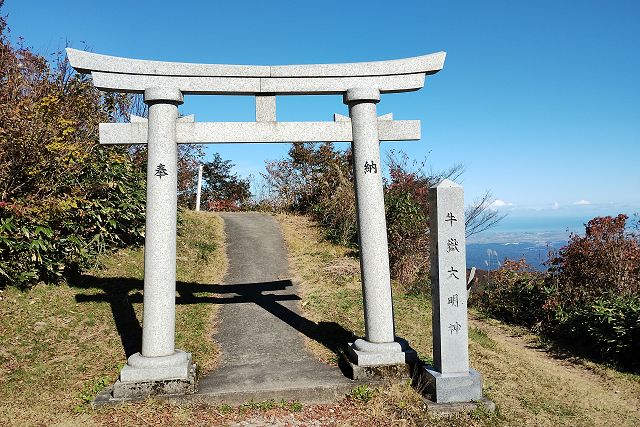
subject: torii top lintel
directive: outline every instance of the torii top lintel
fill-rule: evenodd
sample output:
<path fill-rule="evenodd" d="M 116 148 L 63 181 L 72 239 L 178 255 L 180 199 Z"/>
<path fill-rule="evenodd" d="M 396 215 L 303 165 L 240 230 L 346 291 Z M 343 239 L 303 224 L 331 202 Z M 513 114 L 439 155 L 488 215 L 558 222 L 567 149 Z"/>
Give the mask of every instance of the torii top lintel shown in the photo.
<path fill-rule="evenodd" d="M 73 68 L 80 73 L 91 73 L 94 85 L 101 90 L 118 92 L 139 93 L 150 87 L 174 87 L 186 94 L 252 95 L 259 94 L 284 95 L 291 94 L 341 94 L 352 88 L 366 87 L 378 89 L 382 93 L 413 91 L 423 87 L 426 75 L 434 74 L 443 68 L 446 53 L 442 52 L 403 59 L 371 62 L 332 64 L 315 64 L 268 66 L 184 63 L 142 60 L 109 56 L 67 48 L 67 54 Z"/>

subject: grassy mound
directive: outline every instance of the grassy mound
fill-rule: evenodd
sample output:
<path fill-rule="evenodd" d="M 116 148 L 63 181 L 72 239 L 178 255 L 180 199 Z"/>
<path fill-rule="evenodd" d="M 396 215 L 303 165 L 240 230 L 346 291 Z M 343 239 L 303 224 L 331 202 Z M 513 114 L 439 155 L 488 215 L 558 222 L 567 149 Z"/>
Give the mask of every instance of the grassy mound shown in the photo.
<path fill-rule="evenodd" d="M 63 285 L 39 284 L 30 291 L 22 292 L 14 288 L 9 288 L 0 293 L 0 417 L 0 425 L 50 425 L 59 423 L 94 424 L 88 410 L 88 403 L 101 388 L 114 382 L 128 355 L 139 350 L 141 334 L 143 271 L 143 248 L 123 250 L 101 258 L 100 266 Z M 177 329 L 176 346 L 192 353 L 201 370 L 209 370 L 215 365 L 217 350 L 210 337 L 215 325 L 215 305 L 207 303 L 193 304 L 188 300 L 209 294 L 205 292 L 191 293 L 188 288 L 193 284 L 209 285 L 219 283 L 226 269 L 222 220 L 213 213 L 184 212 L 179 228 L 177 277 L 178 281 Z"/>
<path fill-rule="evenodd" d="M 423 410 L 422 401 L 411 387 L 394 387 L 378 390 L 368 399 L 357 399 L 373 425 L 488 425 L 589 426 L 606 425 L 627 426 L 640 424 L 640 376 L 622 373 L 603 365 L 575 358 L 570 359 L 545 347 L 536 336 L 494 320 L 482 319 L 478 313 L 470 312 L 470 365 L 483 374 L 484 393 L 498 405 L 497 414 L 478 412 L 446 421 L 430 418 Z M 364 334 L 358 259 L 349 250 L 324 241 L 318 228 L 305 217 L 280 216 L 280 221 L 290 253 L 292 269 L 301 283 L 304 315 L 320 325 L 331 325 L 330 330 L 352 331 L 357 335 Z M 407 339 L 418 352 L 420 358 L 429 362 L 432 351 L 431 318 L 431 302 L 429 296 L 405 294 L 400 286 L 394 286 L 394 310 L 397 335 Z M 329 338 L 321 340 L 325 345 L 309 340 L 310 347 L 322 359 L 330 361 L 335 359 L 335 346 Z M 336 342 L 344 338 L 335 335 Z"/>

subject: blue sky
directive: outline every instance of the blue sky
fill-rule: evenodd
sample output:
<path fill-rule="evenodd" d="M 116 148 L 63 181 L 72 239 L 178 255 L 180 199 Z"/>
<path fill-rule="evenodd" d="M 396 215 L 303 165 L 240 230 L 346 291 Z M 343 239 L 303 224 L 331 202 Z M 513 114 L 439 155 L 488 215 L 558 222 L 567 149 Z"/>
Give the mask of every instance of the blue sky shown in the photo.
<path fill-rule="evenodd" d="M 426 158 L 435 171 L 461 162 L 466 168 L 462 181 L 469 202 L 489 189 L 499 201 L 497 208 L 511 212 L 511 218 L 566 217 L 591 217 L 595 215 L 640 212 L 640 2 L 634 1 L 408 1 L 224 1 L 117 1 L 101 2 L 6 0 L 4 9 L 14 39 L 21 35 L 29 46 L 46 55 L 66 46 L 90 49 L 98 53 L 144 59 L 212 63 L 267 64 L 350 62 L 401 58 L 446 50 L 445 70 L 428 78 L 425 88 L 415 93 L 384 95 L 378 107 L 379 113 L 393 112 L 396 119 L 421 119 L 423 139 L 419 142 L 382 143 L 383 150 L 400 149 L 418 160 Z M 187 98 L 181 112 L 196 115 L 196 121 L 249 121 L 255 119 L 252 97 L 191 97 Z M 346 114 L 346 108 L 338 96 L 278 97 L 278 120 L 330 120 L 334 112 Z M 283 145 L 208 145 L 207 153 L 217 152 L 236 163 L 238 172 L 245 175 L 263 170 L 264 161 L 285 156 L 289 146 Z"/>

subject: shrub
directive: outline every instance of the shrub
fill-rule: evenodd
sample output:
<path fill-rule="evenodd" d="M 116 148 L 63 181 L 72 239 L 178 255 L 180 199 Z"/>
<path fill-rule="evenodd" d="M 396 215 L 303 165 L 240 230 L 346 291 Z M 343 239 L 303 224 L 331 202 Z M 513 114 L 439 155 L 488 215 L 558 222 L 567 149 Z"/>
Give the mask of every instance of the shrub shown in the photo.
<path fill-rule="evenodd" d="M 494 317 L 523 326 L 534 327 L 547 336 L 570 344 L 573 349 L 632 370 L 640 371 L 640 363 L 637 358 L 640 347 L 640 252 L 636 234 L 626 232 L 626 214 L 615 217 L 597 217 L 586 223 L 584 236 L 572 235 L 568 243 L 548 263 L 551 269 L 544 273 L 532 271 L 523 261 L 517 262 L 506 260 L 502 267 L 493 273 L 491 282 L 472 293 L 470 303 Z"/>
<path fill-rule="evenodd" d="M 524 259 L 516 261 L 506 259 L 500 268 L 491 274 L 491 281 L 485 284 L 483 288 L 474 290 L 471 294 L 471 299 L 470 303 L 496 318 L 509 322 L 530 327 L 538 327 L 548 320 L 548 314 L 545 310 L 545 304 L 549 290 L 545 286 L 545 274 L 533 270 Z"/>
<path fill-rule="evenodd" d="M 336 243 L 353 245 L 357 243 L 355 204 L 350 151 L 343 152 L 336 150 L 330 142 L 315 146 L 307 143 L 294 143 L 288 154 L 290 158 L 270 162 L 266 164 L 267 173 L 262 176 L 268 184 L 271 201 L 269 204 L 278 210 L 310 215 L 322 225 L 328 238 Z"/>
<path fill-rule="evenodd" d="M 404 284 L 414 284 L 419 277 L 427 275 L 429 268 L 429 220 L 428 189 L 430 185 L 430 178 L 410 172 L 392 157 L 390 163 L 390 178 L 385 187 L 385 206 L 389 247 L 389 257 L 392 276 Z"/>
<path fill-rule="evenodd" d="M 557 328 L 558 334 L 573 344 L 602 359 L 636 371 L 640 371 L 640 360 L 638 356 L 640 352 L 640 295 L 633 296 L 613 296 L 601 299 L 586 307 L 579 307 L 567 314 L 563 321 Z"/>
<path fill-rule="evenodd" d="M 231 172 L 233 165 L 230 160 L 223 160 L 220 155 L 216 153 L 211 161 L 207 162 L 203 165 L 203 184 L 201 198 L 207 210 L 220 211 L 232 211 L 237 210 L 250 198 L 251 194 L 249 190 L 250 186 L 249 180 L 240 178 L 238 175 Z"/>
<path fill-rule="evenodd" d="M 127 150 L 122 148 L 102 148 L 97 145 L 98 123 L 122 119 L 131 105 L 131 97 L 115 94 L 104 95 L 94 88 L 89 79 L 73 73 L 64 57 L 60 56 L 52 66 L 45 58 L 21 46 L 15 47 L 8 40 L 6 22 L 0 17 L 0 154 L 0 287 L 12 284 L 24 287 L 41 280 L 56 281 L 89 264 L 96 254 L 109 248 L 140 242 L 144 220 L 144 177 L 140 166 L 133 162 Z"/>
<path fill-rule="evenodd" d="M 550 260 L 550 275 L 549 283 L 557 289 L 548 304 L 559 311 L 572 311 L 577 308 L 592 304 L 601 299 L 616 296 L 631 296 L 640 294 L 640 247 L 637 240 L 627 233 L 625 227 L 628 216 L 621 214 L 616 217 L 596 217 L 586 224 L 584 236 L 573 234 L 567 245 L 561 248 L 557 256 Z"/>
<path fill-rule="evenodd" d="M 79 173 L 77 180 L 66 195 L 54 195 L 35 204 L 29 199 L 20 199 L 0 204 L 0 288 L 8 284 L 24 287 L 39 281 L 55 282 L 90 265 L 98 254 L 108 249 L 141 243 L 144 235 L 144 211 L 145 189 L 143 172 L 129 160 L 127 154 L 97 146 L 91 160 Z"/>
<path fill-rule="evenodd" d="M 334 242 L 347 245 L 357 245 L 357 225 L 351 151 L 337 151 L 330 142 L 319 145 L 294 143 L 289 152 L 289 158 L 267 163 L 267 173 L 263 175 L 270 191 L 269 202 L 260 204 L 278 210 L 311 215 L 323 228 L 327 237 Z M 387 161 L 390 170 L 389 179 L 384 179 L 384 189 L 391 276 L 411 290 L 427 290 L 429 267 L 429 223 L 428 188 L 444 178 L 456 179 L 463 170 L 459 165 L 440 173 L 425 173 L 422 166 L 416 163 L 410 164 L 406 155 L 392 152 Z M 472 205 L 466 219 L 467 227 L 478 232 L 502 219 L 496 212 L 486 209 L 491 201 L 488 193 L 480 202 Z"/>

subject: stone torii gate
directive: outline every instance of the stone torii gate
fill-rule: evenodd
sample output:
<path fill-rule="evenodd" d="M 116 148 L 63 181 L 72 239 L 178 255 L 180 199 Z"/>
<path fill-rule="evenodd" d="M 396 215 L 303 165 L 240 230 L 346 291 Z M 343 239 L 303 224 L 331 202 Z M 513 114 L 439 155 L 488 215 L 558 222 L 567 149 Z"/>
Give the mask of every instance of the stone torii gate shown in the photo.
<path fill-rule="evenodd" d="M 434 74 L 444 67 L 445 52 L 397 60 L 357 63 L 269 66 L 223 65 L 148 61 L 101 55 L 68 48 L 67 54 L 73 68 L 80 73 L 90 73 L 96 88 L 106 91 L 144 94 L 144 101 L 149 107 L 149 120 L 132 117 L 131 123 L 102 123 L 99 129 L 101 144 L 148 144 L 146 227 L 144 261 L 144 301 L 142 352 L 130 356 L 120 375 L 120 382 L 136 384 L 189 378 L 192 364 L 191 354 L 175 348 L 176 232 L 177 206 L 177 144 L 258 142 L 270 143 L 342 141 L 352 143 L 365 322 L 365 337 L 351 344 L 349 350 L 352 363 L 362 367 L 393 365 L 407 362 L 415 353 L 395 335 L 390 280 L 379 141 L 420 140 L 420 121 L 394 121 L 391 115 L 377 117 L 376 108 L 381 94 L 420 90 L 424 85 L 426 75 Z M 178 119 L 178 105 L 183 104 L 183 96 L 201 94 L 232 95 L 254 95 L 256 100 L 256 121 L 196 123 L 191 116 Z M 333 122 L 276 122 L 276 95 L 341 94 L 349 109 L 349 117 L 335 115 Z"/>

